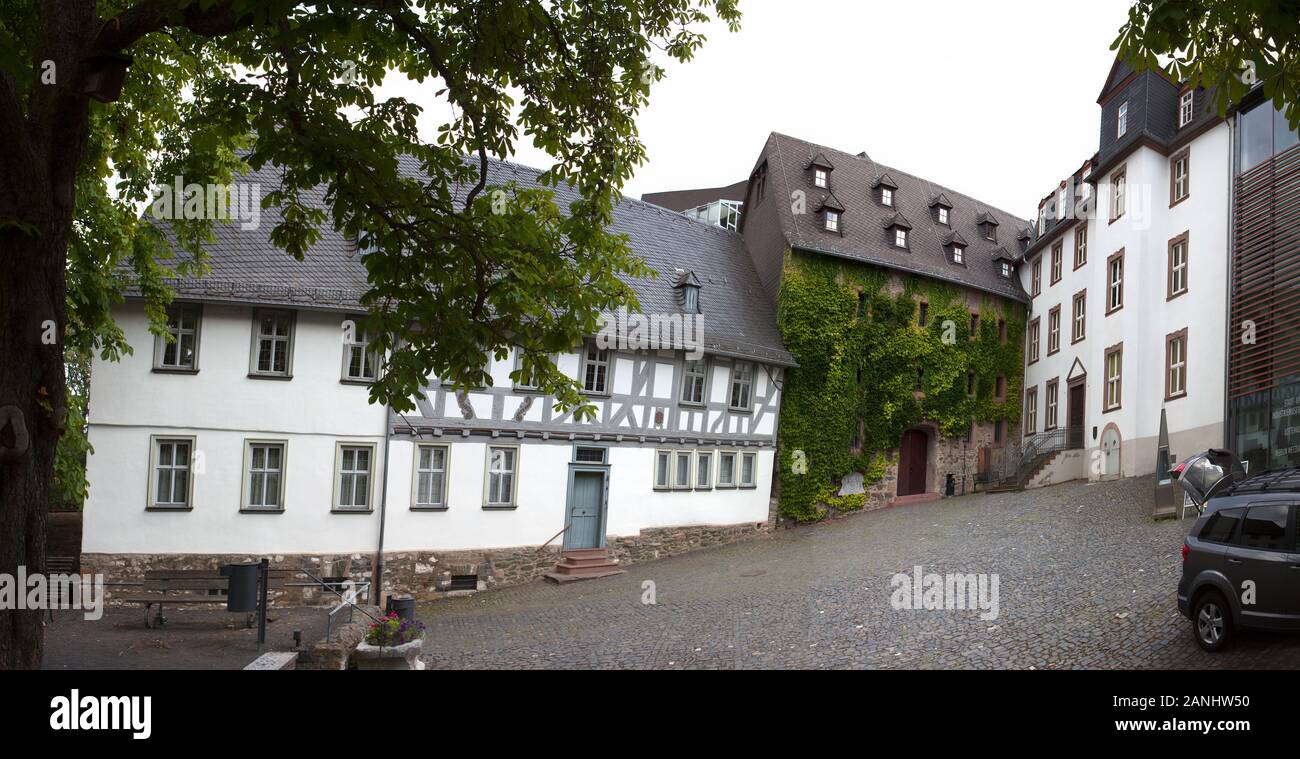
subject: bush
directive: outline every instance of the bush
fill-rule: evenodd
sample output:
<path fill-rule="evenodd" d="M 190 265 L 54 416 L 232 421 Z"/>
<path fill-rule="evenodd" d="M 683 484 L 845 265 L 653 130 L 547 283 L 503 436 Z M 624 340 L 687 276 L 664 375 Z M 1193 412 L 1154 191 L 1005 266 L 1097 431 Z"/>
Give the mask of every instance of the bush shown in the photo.
<path fill-rule="evenodd" d="M 427 627 L 419 620 L 407 620 L 399 618 L 396 612 L 390 612 L 383 620 L 371 624 L 365 636 L 365 642 L 371 645 L 388 647 L 401 645 L 423 637 Z"/>

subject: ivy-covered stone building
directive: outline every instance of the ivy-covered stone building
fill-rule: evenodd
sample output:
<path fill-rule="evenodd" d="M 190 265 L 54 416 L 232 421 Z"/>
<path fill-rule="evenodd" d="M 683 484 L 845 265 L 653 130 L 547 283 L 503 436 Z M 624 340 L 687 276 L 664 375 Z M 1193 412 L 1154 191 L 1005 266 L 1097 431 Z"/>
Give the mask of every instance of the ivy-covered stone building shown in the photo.
<path fill-rule="evenodd" d="M 1003 452 L 1018 445 L 1027 295 L 1014 270 L 1031 237 L 1029 222 L 950 189 L 875 162 L 866 153 L 850 154 L 773 132 L 764 145 L 746 185 L 739 227 L 767 297 L 776 305 L 783 342 L 799 364 L 785 376 L 779 425 L 777 482 L 782 513 L 799 521 L 821 518 L 825 513 L 939 498 L 949 491 L 966 492 L 998 466 Z"/>

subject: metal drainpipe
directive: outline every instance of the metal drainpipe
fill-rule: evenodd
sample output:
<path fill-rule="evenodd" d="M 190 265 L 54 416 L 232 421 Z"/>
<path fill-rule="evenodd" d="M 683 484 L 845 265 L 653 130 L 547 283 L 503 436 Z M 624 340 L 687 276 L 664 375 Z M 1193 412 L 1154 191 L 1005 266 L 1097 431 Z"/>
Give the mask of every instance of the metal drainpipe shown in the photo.
<path fill-rule="evenodd" d="M 1236 152 L 1234 124 L 1234 117 L 1229 117 L 1225 122 L 1228 127 L 1229 153 L 1228 168 L 1225 272 L 1225 315 L 1224 319 L 1225 351 L 1223 370 L 1224 391 L 1223 400 L 1223 449 L 1233 450 L 1229 445 L 1231 438 L 1231 422 L 1229 397 L 1230 393 L 1230 367 L 1231 343 L 1235 334 L 1232 323 L 1232 302 L 1234 293 L 1233 272 L 1235 209 L 1235 186 Z"/>
<path fill-rule="evenodd" d="M 391 409 L 386 402 L 384 408 L 384 432 L 383 463 L 382 467 L 383 479 L 381 486 L 380 519 L 378 544 L 373 575 L 374 603 L 382 608 L 382 588 L 384 565 L 383 557 L 386 519 L 386 509 L 389 472 L 389 448 L 391 437 Z"/>

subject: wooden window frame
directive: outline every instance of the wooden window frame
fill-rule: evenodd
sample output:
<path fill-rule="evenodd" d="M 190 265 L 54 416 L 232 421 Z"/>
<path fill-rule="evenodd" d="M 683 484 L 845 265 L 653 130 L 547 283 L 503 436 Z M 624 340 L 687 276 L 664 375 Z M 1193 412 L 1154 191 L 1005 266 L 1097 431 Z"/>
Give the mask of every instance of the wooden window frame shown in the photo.
<path fill-rule="evenodd" d="M 1050 356 L 1054 355 L 1060 351 L 1061 345 L 1060 333 L 1061 329 L 1061 305 L 1059 304 L 1049 309 L 1048 316 L 1047 355 Z M 1053 321 L 1055 321 L 1055 326 L 1053 329 Z"/>
<path fill-rule="evenodd" d="M 1187 397 L 1190 376 L 1189 369 L 1189 351 L 1188 328 L 1184 327 L 1180 330 L 1167 334 L 1165 338 L 1164 383 L 1164 401 L 1171 401 Z M 1176 392 L 1171 392 L 1171 385 L 1170 376 L 1173 370 L 1172 359 L 1172 346 L 1175 341 L 1181 341 L 1182 347 L 1182 388 Z"/>
<path fill-rule="evenodd" d="M 284 513 L 285 503 L 287 471 L 287 457 L 288 439 L 279 439 L 248 438 L 244 440 L 240 509 L 241 513 Z M 276 506 L 252 505 L 250 501 L 252 497 L 253 451 L 254 447 L 271 448 L 278 448 L 280 452 L 280 463 L 278 471 L 265 467 L 260 471 L 264 474 L 275 472 L 278 476 Z"/>
<path fill-rule="evenodd" d="M 1113 223 L 1125 215 L 1127 208 L 1127 169 L 1125 165 L 1110 174 L 1110 196 L 1109 223 Z M 1123 202 L 1119 202 L 1122 196 Z"/>
<path fill-rule="evenodd" d="M 1072 298 L 1071 325 L 1072 345 L 1085 340 L 1087 336 L 1087 287 L 1075 293 Z M 1083 326 L 1081 330 L 1076 334 L 1075 326 L 1078 319 L 1076 312 L 1076 304 L 1083 303 L 1083 309 L 1082 318 Z"/>
<path fill-rule="evenodd" d="M 1078 270 L 1087 264 L 1088 235 L 1086 221 L 1076 226 L 1073 237 L 1074 249 L 1074 257 L 1073 270 Z"/>
<path fill-rule="evenodd" d="M 1125 259 L 1125 248 L 1121 249 L 1107 258 L 1106 269 L 1105 315 L 1108 316 L 1123 309 L 1124 305 L 1124 285 L 1126 264 Z M 1116 281 L 1112 278 L 1113 264 L 1117 259 L 1120 263 L 1119 292 L 1119 305 L 1112 305 L 1112 292 Z"/>
<path fill-rule="evenodd" d="M 1046 382 L 1044 402 L 1044 432 L 1051 431 L 1057 429 L 1059 418 L 1059 378 L 1052 378 Z"/>
<path fill-rule="evenodd" d="M 521 446 L 488 443 L 485 447 L 484 473 L 483 484 L 483 510 L 512 510 L 518 508 L 518 499 L 521 463 Z M 493 474 L 508 474 L 510 478 L 510 491 L 508 501 L 491 501 Z M 492 471 L 492 452 L 497 449 L 513 451 L 513 455 L 510 468 L 496 472 Z"/>
<path fill-rule="evenodd" d="M 1170 178 L 1169 191 L 1169 207 L 1172 208 L 1188 199 L 1190 195 L 1190 145 L 1171 155 L 1169 162 L 1169 174 Z M 1179 161 L 1185 161 L 1184 193 L 1180 198 L 1177 194 L 1177 168 Z"/>
<path fill-rule="evenodd" d="M 202 304 L 175 302 L 168 309 L 165 330 L 176 339 L 171 344 L 176 345 L 176 354 L 177 362 L 170 364 L 164 363 L 168 344 L 165 337 L 161 335 L 155 336 L 154 346 L 153 372 L 165 373 L 196 374 L 199 370 L 199 350 L 201 339 L 203 312 Z M 181 352 L 181 337 L 186 335 L 192 337 L 193 343 L 192 361 L 188 365 L 179 363 Z M 192 330 L 183 329 L 180 319 L 186 314 L 193 315 L 194 325 Z M 171 326 L 174 319 L 176 323 L 175 329 Z"/>
<path fill-rule="evenodd" d="M 296 311 L 287 309 L 271 308 L 258 308 L 253 310 L 252 329 L 252 337 L 248 377 L 259 379 L 269 379 L 290 380 L 293 376 L 293 365 L 296 337 Z M 273 345 L 282 341 L 284 345 L 285 355 L 285 368 L 281 371 L 274 370 L 274 347 L 271 354 L 272 368 L 263 370 L 259 365 L 261 346 L 264 340 L 270 340 Z M 275 335 L 264 335 L 260 330 L 262 318 L 267 317 L 283 318 L 286 324 L 287 333 L 283 336 Z"/>
<path fill-rule="evenodd" d="M 612 383 L 612 376 L 615 360 L 614 350 L 608 349 L 602 349 L 597 346 L 594 340 L 587 340 L 581 347 L 579 367 L 579 380 L 582 384 L 584 394 L 604 397 L 611 395 Z M 598 390 L 588 389 L 586 380 L 588 366 L 593 364 L 598 367 L 603 365 L 605 369 L 603 387 Z M 596 350 L 597 358 L 589 358 L 589 351 Z M 604 360 L 599 358 L 603 352 Z"/>
<path fill-rule="evenodd" d="M 448 498 L 450 478 L 451 446 L 447 444 L 420 443 L 413 446 L 411 503 L 410 510 L 417 511 L 445 511 L 449 509 Z M 426 449 L 442 449 L 442 487 L 437 500 L 425 503 L 419 502 L 419 490 L 420 482 L 425 474 L 431 475 L 439 471 L 434 468 L 422 469 L 420 465 L 422 452 Z"/>
<path fill-rule="evenodd" d="M 1026 437 L 1030 437 L 1036 434 L 1038 404 L 1038 388 L 1035 386 L 1026 389 L 1025 394 L 1025 415 L 1024 433 Z"/>
<path fill-rule="evenodd" d="M 195 483 L 194 468 L 197 440 L 195 435 L 150 435 L 149 440 L 149 452 L 147 476 L 146 510 L 165 511 L 191 511 L 194 506 L 194 493 Z M 172 471 L 170 492 L 175 495 L 175 471 L 186 471 L 185 498 L 184 502 L 170 501 L 161 502 L 157 500 L 158 475 L 161 468 L 159 450 L 162 444 L 176 445 L 181 444 L 188 446 L 185 467 L 176 466 L 175 461 L 176 450 L 172 449 L 172 463 L 166 466 L 167 471 Z"/>
<path fill-rule="evenodd" d="M 1189 291 L 1190 259 L 1190 253 L 1189 230 L 1169 240 L 1167 247 L 1167 302 L 1185 294 Z M 1175 247 L 1182 245 L 1183 253 L 1182 288 L 1178 290 L 1174 289 L 1175 264 L 1174 257 Z"/>
<path fill-rule="evenodd" d="M 1031 265 L 1031 297 L 1036 297 L 1041 294 L 1042 262 L 1042 257 L 1040 254 Z"/>
<path fill-rule="evenodd" d="M 1040 336 L 1039 334 L 1041 317 L 1036 317 L 1030 321 L 1028 341 L 1027 354 L 1029 356 L 1028 365 L 1032 365 L 1040 360 Z"/>
<path fill-rule="evenodd" d="M 1053 245 L 1051 249 L 1051 255 L 1049 275 L 1049 286 L 1055 285 L 1061 281 L 1063 274 L 1063 240 L 1059 239 Z"/>
<path fill-rule="evenodd" d="M 1104 353 L 1103 368 L 1102 403 L 1102 414 L 1108 413 L 1122 409 L 1123 350 L 1123 341 L 1107 348 Z M 1115 378 L 1116 388 L 1116 400 L 1114 405 L 1109 405 L 1109 386 L 1111 379 L 1109 372 L 1110 357 L 1115 354 L 1119 355 L 1118 371 Z"/>

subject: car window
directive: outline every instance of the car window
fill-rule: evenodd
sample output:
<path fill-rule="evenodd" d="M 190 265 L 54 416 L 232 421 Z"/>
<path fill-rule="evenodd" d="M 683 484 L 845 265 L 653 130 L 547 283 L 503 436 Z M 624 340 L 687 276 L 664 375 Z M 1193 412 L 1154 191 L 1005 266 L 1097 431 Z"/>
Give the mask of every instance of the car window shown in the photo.
<path fill-rule="evenodd" d="M 1285 504 L 1270 504 L 1250 507 L 1243 522 L 1239 542 L 1241 546 L 1271 550 L 1286 550 L 1285 537 L 1289 507 Z"/>
<path fill-rule="evenodd" d="M 1237 526 L 1241 519 L 1244 509 L 1240 508 L 1231 508 L 1229 509 L 1221 509 L 1211 514 L 1198 537 L 1209 542 L 1224 543 L 1230 542 Z"/>

